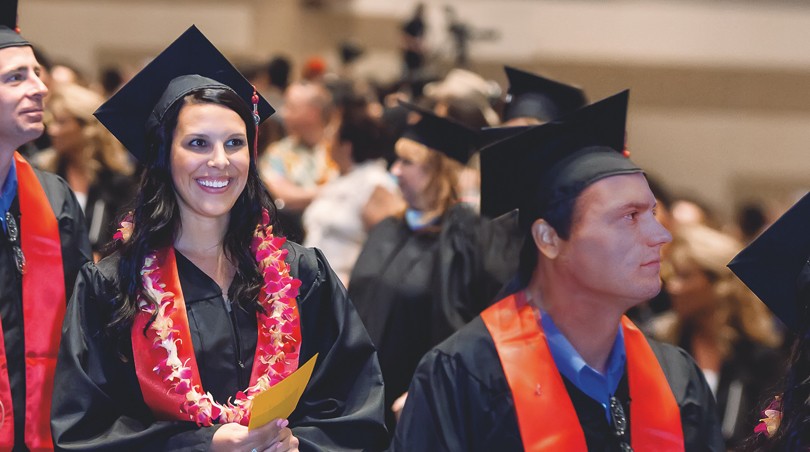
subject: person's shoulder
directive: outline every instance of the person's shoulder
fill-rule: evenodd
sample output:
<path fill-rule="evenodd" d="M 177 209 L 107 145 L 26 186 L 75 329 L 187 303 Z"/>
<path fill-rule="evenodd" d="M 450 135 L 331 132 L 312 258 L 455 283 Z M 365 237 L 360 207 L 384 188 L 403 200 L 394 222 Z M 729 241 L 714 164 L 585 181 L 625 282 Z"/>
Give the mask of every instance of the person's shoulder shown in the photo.
<path fill-rule="evenodd" d="M 435 347 L 440 352 L 449 355 L 462 357 L 466 358 L 471 355 L 475 355 L 480 352 L 483 353 L 496 353 L 493 340 L 481 317 L 477 316 L 470 322 L 457 331 Z"/>
<path fill-rule="evenodd" d="M 115 297 L 118 291 L 119 271 L 120 254 L 117 251 L 97 262 L 89 261 L 83 264 L 79 272 L 79 279 L 84 281 L 85 293 L 90 293 L 94 294 L 94 298 L 105 300 L 105 301 Z"/>
<path fill-rule="evenodd" d="M 708 386 L 702 373 L 692 356 L 682 348 L 673 345 L 648 338 L 648 342 L 676 398 L 680 404 L 695 398 L 700 398 L 711 394 L 708 390 Z"/>
<path fill-rule="evenodd" d="M 304 296 L 326 279 L 330 270 L 327 260 L 321 251 L 315 248 L 310 248 L 288 240 L 281 247 L 287 251 L 287 256 L 285 260 L 290 269 L 290 274 L 302 282 L 298 292 Z"/>
<path fill-rule="evenodd" d="M 480 316 L 478 316 L 435 347 L 423 358 L 423 362 L 428 361 L 440 362 L 444 365 L 453 367 L 456 374 L 474 379 L 488 386 L 505 379 L 498 354 L 491 336 Z"/>
<path fill-rule="evenodd" d="M 449 207 L 446 214 L 448 218 L 458 222 L 466 222 L 473 221 L 477 222 L 481 220 L 481 218 L 469 204 L 462 202 L 458 202 Z"/>
<path fill-rule="evenodd" d="M 55 174 L 35 168 L 32 168 L 57 218 L 60 219 L 67 217 L 76 220 L 84 220 L 77 214 L 82 211 L 73 192 L 66 181 L 61 177 Z"/>
<path fill-rule="evenodd" d="M 369 241 L 374 236 L 384 235 L 385 236 L 392 233 L 393 231 L 408 230 L 403 219 L 397 216 L 389 216 L 382 220 L 369 230 Z"/>
<path fill-rule="evenodd" d="M 118 273 L 121 256 L 119 251 L 114 251 L 114 252 L 103 258 L 94 265 L 102 277 L 111 280 L 118 280 Z"/>
<path fill-rule="evenodd" d="M 72 191 L 66 181 L 62 177 L 50 172 L 33 167 L 32 168 L 42 187 L 49 199 L 53 196 L 63 199 L 69 196 L 68 194 L 72 194 Z"/>
<path fill-rule="evenodd" d="M 683 349 L 677 346 L 648 337 L 646 338 L 651 348 L 661 364 L 662 368 L 665 366 L 671 367 L 682 368 L 688 366 L 692 366 L 694 363 L 694 359 Z"/>

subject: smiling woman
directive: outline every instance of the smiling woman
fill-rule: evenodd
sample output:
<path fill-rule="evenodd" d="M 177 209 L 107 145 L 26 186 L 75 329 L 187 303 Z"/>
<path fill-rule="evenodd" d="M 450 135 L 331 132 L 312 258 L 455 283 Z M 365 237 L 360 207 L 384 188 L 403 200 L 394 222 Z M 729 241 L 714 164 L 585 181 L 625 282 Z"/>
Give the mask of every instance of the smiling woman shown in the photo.
<path fill-rule="evenodd" d="M 84 266 L 67 314 L 57 373 L 62 382 L 53 394 L 52 425 L 57 449 L 106 450 L 116 446 L 127 450 L 296 450 L 300 444 L 310 450 L 365 450 L 382 448 L 386 440 L 382 416 L 382 380 L 374 349 L 344 289 L 321 253 L 274 236 L 275 208 L 258 175 L 255 158 L 255 135 L 259 123 L 273 112 L 271 107 L 194 26 L 96 111 L 96 116 L 145 166 L 135 209 L 122 225 L 114 253 L 96 264 Z M 300 403 L 289 416 L 248 431 L 253 397 L 283 380 L 317 353 L 318 359 Z"/>
<path fill-rule="evenodd" d="M 200 102 L 189 96 L 179 114 L 172 144 L 171 161 L 172 180 L 178 196 L 181 219 L 200 221 L 206 218 L 220 218 L 227 221 L 228 213 L 245 187 L 250 164 L 250 155 L 245 124 L 236 112 L 220 105 Z M 236 95 L 224 90 L 220 96 Z M 192 225 L 194 221 L 183 221 L 187 225 Z"/>

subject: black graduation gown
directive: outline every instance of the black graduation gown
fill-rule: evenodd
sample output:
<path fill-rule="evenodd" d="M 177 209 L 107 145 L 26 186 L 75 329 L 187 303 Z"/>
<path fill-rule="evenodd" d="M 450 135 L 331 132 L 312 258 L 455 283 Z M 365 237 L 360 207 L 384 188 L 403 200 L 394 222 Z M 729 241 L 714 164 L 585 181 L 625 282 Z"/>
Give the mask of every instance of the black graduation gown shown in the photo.
<path fill-rule="evenodd" d="M 94 252 L 101 252 L 112 239 L 118 227 L 117 221 L 124 208 L 129 207 L 137 194 L 137 185 L 134 177 L 106 170 L 100 173 L 95 183 L 89 188 L 85 213 L 89 239 Z"/>
<path fill-rule="evenodd" d="M 97 175 L 96 180 L 88 188 L 84 214 L 87 226 L 87 233 L 93 252 L 101 253 L 112 239 L 119 226 L 118 218 L 125 208 L 130 207 L 136 196 L 138 189 L 135 176 L 130 176 L 113 171 L 104 167 Z M 57 169 L 56 174 L 66 179 L 67 162 L 63 160 Z"/>
<path fill-rule="evenodd" d="M 67 450 L 207 450 L 217 426 L 202 428 L 191 422 L 173 421 L 156 421 L 144 402 L 133 365 L 118 358 L 116 344 L 105 335 L 102 328 L 108 319 L 110 301 L 116 292 L 114 281 L 117 273 L 118 257 L 117 252 L 96 265 L 90 264 L 83 268 L 67 313 L 57 371 L 60 384 L 54 394 L 52 413 L 52 428 L 57 448 Z M 344 289 L 320 252 L 288 242 L 290 273 L 302 281 L 298 303 L 301 321 L 302 343 L 299 360 L 302 364 L 316 353 L 320 354 L 308 386 L 296 409 L 289 418 L 291 428 L 300 441 L 300 450 L 371 450 L 384 447 L 387 437 L 383 422 L 383 384 L 374 348 Z M 255 315 L 234 304 L 230 313 L 217 285 L 183 256 L 176 252 L 180 281 L 187 309 L 192 340 L 204 390 L 209 391 L 221 403 L 249 385 L 257 336 Z"/>
<path fill-rule="evenodd" d="M 24 444 L 25 399 L 26 395 L 25 379 L 23 320 L 22 291 L 22 279 L 17 271 L 10 242 L 0 226 L 0 317 L 2 321 L 3 333 L 13 405 L 13 413 L 15 425 L 15 450 L 27 450 Z M 58 222 L 61 243 L 64 278 L 67 300 L 70 297 L 77 274 L 82 265 L 90 259 L 91 254 L 85 226 L 85 221 L 80 207 L 65 181 L 54 175 L 34 169 Z M 15 198 L 10 209 L 19 226 L 21 218 L 18 198 Z"/>
<path fill-rule="evenodd" d="M 420 363 L 410 387 L 407 401 L 395 435 L 391 451 L 519 451 L 523 450 L 512 396 L 491 337 L 482 319 L 479 317 L 428 353 Z M 725 450 L 716 415 L 714 400 L 702 374 L 692 359 L 679 348 L 649 340 L 650 344 L 666 376 L 680 409 L 686 451 Z M 566 381 L 566 386 L 582 425 L 589 451 L 607 451 L 620 450 L 612 438 L 612 431 L 606 419 L 603 408 Z M 617 391 L 617 398 L 623 402 L 629 425 L 632 403 L 628 404 L 626 375 Z"/>
<path fill-rule="evenodd" d="M 373 228 L 352 272 L 349 294 L 377 349 L 385 383 L 386 422 L 392 435 L 395 423 L 390 407 L 395 399 L 407 391 L 412 376 L 421 357 L 431 348 L 465 325 L 492 302 L 499 289 L 516 270 L 515 252 L 503 252 L 513 241 L 514 217 L 498 221 L 482 219 L 463 204 L 449 208 L 439 227 L 423 231 L 412 231 L 402 219 L 390 217 Z"/>

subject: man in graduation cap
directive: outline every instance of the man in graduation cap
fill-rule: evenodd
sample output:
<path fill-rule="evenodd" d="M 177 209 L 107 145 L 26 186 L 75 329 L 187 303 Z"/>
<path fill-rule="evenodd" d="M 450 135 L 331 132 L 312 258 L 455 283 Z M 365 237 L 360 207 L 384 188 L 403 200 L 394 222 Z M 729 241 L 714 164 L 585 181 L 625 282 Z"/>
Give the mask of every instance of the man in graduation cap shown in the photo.
<path fill-rule="evenodd" d="M 2 335 L 0 339 L 0 450 L 48 449 L 53 448 L 49 423 L 53 376 L 66 302 L 80 266 L 90 258 L 91 253 L 82 212 L 74 196 L 64 181 L 56 176 L 35 170 L 15 149 L 43 134 L 43 102 L 47 89 L 39 77 L 40 68 L 30 44 L 16 30 L 17 1 L 8 1 L 0 9 L 0 146 L 0 317 L 2 321 Z"/>
<path fill-rule="evenodd" d="M 724 450 L 711 392 L 695 362 L 682 350 L 646 339 L 623 314 L 627 309 L 654 296 L 659 290 L 660 249 L 672 237 L 654 218 L 655 202 L 642 171 L 622 153 L 628 93 L 624 92 L 576 112 L 564 121 L 538 126 L 482 152 L 482 176 L 485 194 L 494 183 L 504 194 L 484 201 L 498 200 L 505 212 L 518 205 L 521 225 L 527 236 L 519 265 L 525 288 L 499 301 L 424 357 L 409 388 L 409 396 L 394 440 L 394 450 L 562 450 L 657 450 Z"/>
<path fill-rule="evenodd" d="M 810 417 L 810 362 L 810 233 L 810 195 L 806 195 L 793 206 L 734 258 L 728 266 L 768 307 L 796 336 L 797 340 L 791 360 L 781 397 L 762 409 L 772 410 L 755 429 L 759 433 L 753 444 L 759 450 L 808 450 L 810 446 L 810 431 L 807 427 Z"/>
<path fill-rule="evenodd" d="M 542 124 L 571 114 L 586 105 L 587 99 L 584 93 L 580 88 L 545 77 L 508 66 L 504 66 L 504 70 L 507 76 L 509 86 L 502 115 L 502 122 L 500 126 L 482 129 L 482 138 L 481 148 L 524 131 L 527 127 Z"/>

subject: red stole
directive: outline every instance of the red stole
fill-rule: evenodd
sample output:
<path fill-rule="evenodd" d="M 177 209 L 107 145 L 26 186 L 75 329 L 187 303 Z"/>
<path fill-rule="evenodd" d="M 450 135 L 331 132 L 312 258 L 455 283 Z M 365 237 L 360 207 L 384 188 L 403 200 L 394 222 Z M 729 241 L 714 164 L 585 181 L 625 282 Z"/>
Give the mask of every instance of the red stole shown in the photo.
<path fill-rule="evenodd" d="M 154 368 L 156 364 L 166 359 L 166 349 L 153 347 L 156 332 L 148 328 L 144 336 L 144 329 L 152 315 L 141 310 L 135 317 L 131 331 L 133 353 L 135 368 L 144 400 L 157 419 L 191 421 L 191 416 L 181 413 L 181 406 L 187 401 L 183 395 L 170 390 L 169 384 L 163 381 Z M 202 389 L 202 385 L 190 333 L 188 318 L 178 274 L 175 253 L 171 246 L 157 253 L 157 264 L 161 272 L 161 283 L 165 284 L 164 291 L 174 293 L 174 308 L 171 312 L 170 317 L 180 336 L 177 346 L 178 356 L 182 361 L 189 360 L 187 365 L 191 370 L 192 386 Z M 255 385 L 259 377 L 258 366 L 261 350 L 272 346 L 269 336 L 259 334 L 249 386 Z"/>
<path fill-rule="evenodd" d="M 481 316 L 492 337 L 514 400 L 521 438 L 526 451 L 587 451 L 585 436 L 561 376 L 555 365 L 543 331 L 531 306 L 526 302 L 524 291 L 503 299 L 484 311 Z M 631 445 L 635 451 L 684 451 L 684 443 L 679 408 L 664 374 L 644 335 L 624 316 L 622 322 L 627 360 L 628 385 L 632 402 L 630 413 Z"/>
<path fill-rule="evenodd" d="M 55 214 L 37 177 L 29 163 L 15 151 L 14 157 L 18 181 L 18 197 L 21 214 L 20 229 L 21 247 L 27 263 L 22 278 L 22 290 L 25 351 L 26 408 L 24 441 L 30 450 L 53 450 L 50 426 L 50 408 L 53 390 L 55 369 L 63 320 L 66 308 L 66 299 L 59 229 Z M 0 323 L 0 400 L 4 417 L 0 430 L 0 449 L 11 449 L 14 445 L 14 426 L 13 409 L 2 325 Z"/>

